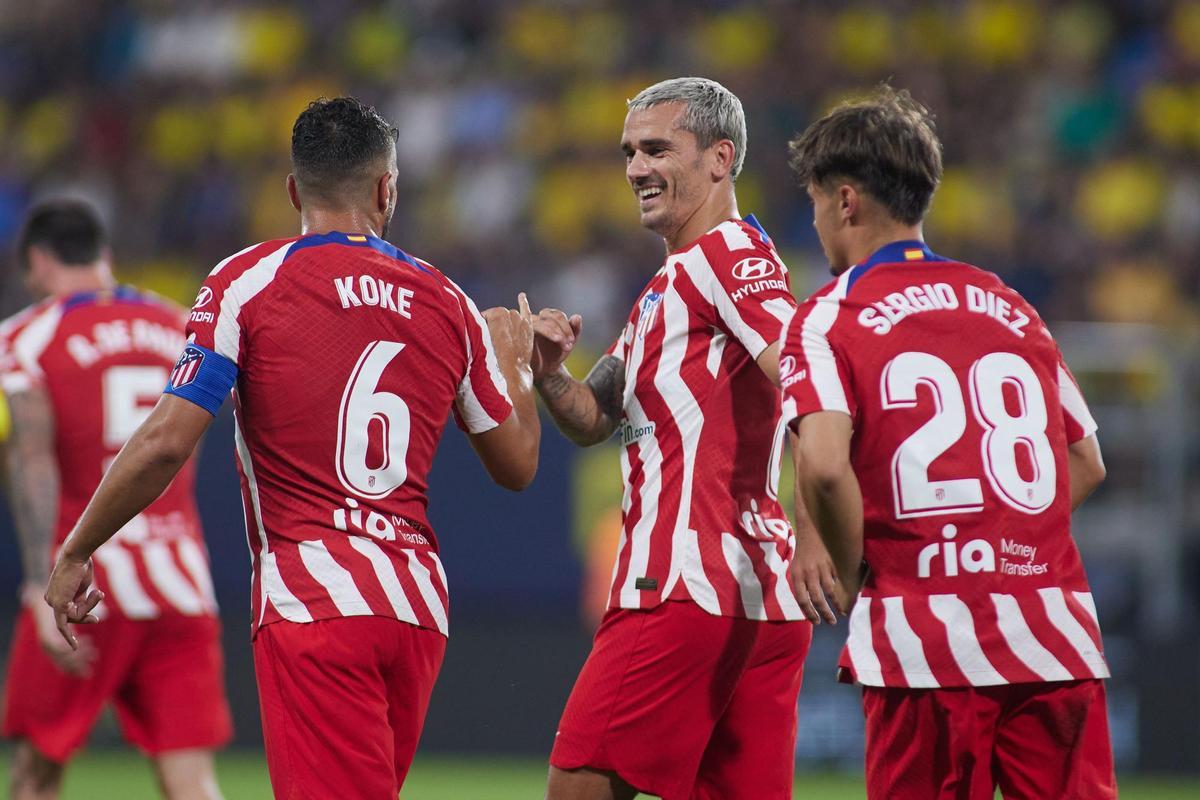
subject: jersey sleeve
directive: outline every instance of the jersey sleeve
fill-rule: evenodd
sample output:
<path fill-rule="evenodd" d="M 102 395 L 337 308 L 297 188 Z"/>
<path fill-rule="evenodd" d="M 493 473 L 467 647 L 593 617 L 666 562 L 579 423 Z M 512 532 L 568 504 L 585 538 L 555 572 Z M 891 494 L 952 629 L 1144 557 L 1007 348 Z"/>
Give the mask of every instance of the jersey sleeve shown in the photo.
<path fill-rule="evenodd" d="M 627 362 L 627 351 L 632 340 L 634 329 L 632 323 L 627 323 L 621 333 L 613 343 L 605 350 L 604 355 L 611 356 Z"/>
<path fill-rule="evenodd" d="M 693 281 L 711 307 L 713 324 L 738 340 L 754 359 L 766 349 L 781 338 L 782 328 L 796 307 L 787 270 L 772 247 L 732 221 L 719 226 L 701 245 L 705 262 L 688 269 Z"/>
<path fill-rule="evenodd" d="M 236 382 L 242 361 L 245 357 L 243 305 L 270 283 L 286 252 L 286 247 L 263 257 L 267 245 L 259 245 L 243 251 L 219 263 L 202 285 L 187 318 L 187 343 L 174 368 L 164 392 L 193 402 L 215 416 Z"/>
<path fill-rule="evenodd" d="M 1057 370 L 1057 377 L 1060 400 L 1068 444 L 1072 444 L 1094 434 L 1098 428 L 1075 379 L 1060 354 Z"/>
<path fill-rule="evenodd" d="M 9 326 L 0 334 L 0 390 L 11 396 L 43 386 L 45 377 L 41 365 L 41 356 L 56 334 L 61 316 L 61 308 L 58 303 L 24 317 L 20 324 Z"/>
<path fill-rule="evenodd" d="M 783 395 L 783 416 L 789 425 L 805 415 L 819 411 L 838 411 L 856 417 L 857 409 L 850 372 L 836 344 L 829 339 L 838 311 L 837 291 L 820 293 L 799 306 L 785 327 L 780 359 L 780 378 Z"/>
<path fill-rule="evenodd" d="M 500 369 L 489 330 L 484 319 L 469 296 L 447 279 L 460 311 L 467 354 L 467 367 L 458 385 L 453 413 L 456 424 L 467 433 L 476 434 L 483 433 L 500 425 L 511 413 L 513 408 L 504 376 Z"/>

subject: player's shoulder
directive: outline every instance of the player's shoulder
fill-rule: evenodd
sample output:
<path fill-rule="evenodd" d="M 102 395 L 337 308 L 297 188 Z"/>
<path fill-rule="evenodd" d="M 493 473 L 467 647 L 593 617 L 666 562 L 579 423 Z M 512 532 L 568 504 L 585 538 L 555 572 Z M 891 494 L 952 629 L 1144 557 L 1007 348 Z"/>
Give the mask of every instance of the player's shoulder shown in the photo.
<path fill-rule="evenodd" d="M 49 297 L 29 305 L 0 322 L 0 345 L 6 346 L 31 327 L 40 324 L 44 325 L 51 319 L 57 319 L 61 314 L 61 298 Z"/>
<path fill-rule="evenodd" d="M 219 261 L 209 274 L 209 280 L 225 283 L 231 282 L 252 268 L 262 263 L 266 260 L 274 258 L 281 262 L 292 246 L 303 238 L 296 236 L 259 242 L 234 253 Z"/>
<path fill-rule="evenodd" d="M 722 222 L 700 237 L 691 252 L 700 251 L 714 266 L 721 265 L 731 266 L 744 259 L 758 257 L 778 266 L 782 266 L 770 238 L 755 217 L 751 215 L 744 219 L 729 219 Z"/>

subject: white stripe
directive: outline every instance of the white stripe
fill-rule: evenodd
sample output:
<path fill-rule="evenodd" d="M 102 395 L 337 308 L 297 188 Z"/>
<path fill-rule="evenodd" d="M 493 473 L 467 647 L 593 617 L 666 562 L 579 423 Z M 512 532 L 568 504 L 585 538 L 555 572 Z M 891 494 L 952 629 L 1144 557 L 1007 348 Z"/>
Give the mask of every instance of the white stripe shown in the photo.
<path fill-rule="evenodd" d="M 698 603 L 713 613 L 720 613 L 718 597 L 706 574 L 700 557 L 696 531 L 689 530 L 696 459 L 701 436 L 706 418 L 691 390 L 682 377 L 682 368 L 690 337 L 690 312 L 675 284 L 680 271 L 677 267 L 670 275 L 670 282 L 663 292 L 661 310 L 664 335 L 660 354 L 654 375 L 654 385 L 667 409 L 680 437 L 680 453 L 682 472 L 678 487 L 679 495 L 678 508 L 672 529 L 671 560 L 662 596 L 668 596 L 681 576 L 692 598 L 704 597 Z M 657 445 L 662 423 L 652 435 Z M 735 578 L 742 581 L 742 576 L 735 573 Z M 758 601 L 761 606 L 761 587 Z"/>
<path fill-rule="evenodd" d="M 261 624 L 268 602 L 274 607 L 281 617 L 289 621 L 302 623 L 311 622 L 313 618 L 306 605 L 294 596 L 283 581 L 277 562 L 275 552 L 260 552 L 259 563 L 260 582 L 262 589 L 262 605 L 259 622 Z"/>
<path fill-rule="evenodd" d="M 215 275 L 222 271 L 225 267 L 235 259 L 261 245 L 263 243 L 258 243 L 249 246 L 237 252 L 218 263 L 215 268 L 211 271 L 210 275 Z"/>
<path fill-rule="evenodd" d="M 306 606 L 295 597 L 285 584 L 279 571 L 274 554 L 269 551 L 268 540 L 263 521 L 257 483 L 251 457 L 241 429 L 240 412 L 235 412 L 235 448 L 245 479 L 260 545 L 257 565 L 252 561 L 252 571 L 257 567 L 260 584 L 260 611 L 257 625 L 261 625 L 269 602 L 284 619 L 295 622 L 312 622 L 312 617 Z"/>
<path fill-rule="evenodd" d="M 728 220 L 718 225 L 715 230 L 721 234 L 728 250 L 733 251 L 754 249 L 754 242 L 744 228 L 735 221 Z"/>
<path fill-rule="evenodd" d="M 217 612 L 217 606 L 214 589 L 207 561 L 198 543 L 190 538 L 185 537 L 178 540 L 177 547 L 180 559 L 195 585 L 199 587 L 209 613 Z"/>
<path fill-rule="evenodd" d="M 110 542 L 97 549 L 92 555 L 105 572 L 109 595 L 124 615 L 131 619 L 149 619 L 157 617 L 161 610 L 145 591 L 137 574 L 135 563 L 131 553 L 120 542 Z"/>
<path fill-rule="evenodd" d="M 882 598 L 884 613 L 884 627 L 889 641 L 898 659 L 906 681 L 911 688 L 935 688 L 940 685 L 932 673 L 926 660 L 921 642 L 909 624 L 904 609 L 904 598 L 896 596 Z"/>
<path fill-rule="evenodd" d="M 704 254 L 703 250 L 697 245 L 680 257 L 682 267 L 701 294 L 714 308 L 717 313 L 726 323 L 735 337 L 749 353 L 755 359 L 772 343 L 764 340 L 762 336 L 750 326 L 746 324 L 736 306 L 717 276 L 713 267 Z"/>
<path fill-rule="evenodd" d="M 662 456 L 655 436 L 645 436 L 638 442 L 642 481 L 639 494 L 640 504 L 640 513 L 629 533 L 629 557 L 626 577 L 619 594 L 621 608 L 641 608 L 640 591 L 635 586 L 636 579 L 645 576 L 649 555 L 650 536 L 657 519 L 659 497 L 662 484 Z M 628 395 L 625 407 L 627 423 L 635 427 L 647 425 L 648 421 L 644 411 L 635 396 Z M 643 340 L 637 339 L 634 346 L 634 354 L 640 353 Z"/>
<path fill-rule="evenodd" d="M 497 427 L 498 423 L 484 408 L 478 397 L 473 380 L 474 376 L 474 360 L 476 356 L 472 351 L 469 331 L 463 330 L 464 342 L 467 352 L 467 369 L 457 388 L 457 400 L 459 411 L 470 433 L 482 433 Z M 475 324 L 483 344 L 487 373 L 493 388 L 511 405 L 511 401 L 506 380 L 499 366 L 490 332 L 486 322 L 469 296 L 447 279 L 453 288 L 443 287 L 447 293 L 464 303 L 469 317 L 464 319 L 467 325 Z"/>
<path fill-rule="evenodd" d="M 706 366 L 710 374 L 715 378 L 717 377 L 724 349 L 728 339 L 727 335 L 722 332 L 715 332 L 711 338 L 706 359 Z"/>
<path fill-rule="evenodd" d="M 408 562 L 408 568 L 427 607 L 434 619 L 438 629 L 443 635 L 448 635 L 448 624 L 446 610 L 431 581 L 429 570 L 417 559 L 416 552 L 411 549 L 403 549 Z"/>
<path fill-rule="evenodd" d="M 1058 385 L 1061 404 L 1064 410 L 1083 430 L 1085 438 L 1096 432 L 1098 427 L 1088 408 L 1084 397 L 1065 368 L 1060 364 L 1058 368 Z"/>
<path fill-rule="evenodd" d="M 178 610 L 187 616 L 198 616 L 206 610 L 205 605 L 197 590 L 175 564 L 169 546 L 163 540 L 151 540 L 141 545 L 141 550 L 151 582 L 167 601 Z"/>
<path fill-rule="evenodd" d="M 868 685 L 883 685 L 881 664 L 874 650 L 870 616 L 870 606 L 872 598 L 859 595 L 851 612 L 848 628 L 847 651 L 852 664 L 856 680 L 860 683 Z"/>
<path fill-rule="evenodd" d="M 1038 589 L 1050 621 L 1064 636 L 1086 664 L 1096 678 L 1108 678 L 1109 673 L 1103 657 L 1096 648 L 1091 637 L 1070 611 L 1067 606 L 1062 589 L 1055 587 Z"/>
<path fill-rule="evenodd" d="M 312 577 L 325 588 L 338 610 L 343 616 L 370 615 L 372 611 L 355 584 L 353 574 L 335 561 L 322 540 L 306 540 L 298 543 L 298 549 L 301 560 Z"/>
<path fill-rule="evenodd" d="M 55 336 L 62 313 L 61 303 L 54 303 L 32 321 L 16 336 L 11 346 L 12 353 L 22 369 L 32 378 L 38 378 L 44 374 L 38 361 Z"/>
<path fill-rule="evenodd" d="M 776 599 L 780 606 L 783 618 L 787 620 L 798 620 L 803 618 L 803 614 L 791 588 L 789 564 L 779 556 L 776 544 L 769 542 L 758 542 L 764 554 L 764 562 L 775 576 L 775 589 Z M 791 544 L 794 549 L 794 535 L 790 535 Z"/>
<path fill-rule="evenodd" d="M 721 535 L 721 542 L 724 558 L 739 586 L 740 596 L 748 619 L 766 620 L 767 616 L 765 608 L 762 587 L 754 571 L 754 564 L 735 536 L 724 531 Z"/>
<path fill-rule="evenodd" d="M 999 629 L 1016 657 L 1027 667 L 1045 681 L 1058 681 L 1069 680 L 1073 677 L 1063 664 L 1038 641 L 1026 621 L 1015 597 L 1011 595 L 992 593 L 990 597 L 996 610 Z"/>
<path fill-rule="evenodd" d="M 786 326 L 796 309 L 796 304 L 780 297 L 774 297 L 761 301 L 761 307 L 779 321 L 781 326 L 779 335 L 776 339 L 782 339 L 783 331 L 783 327 Z"/>
<path fill-rule="evenodd" d="M 1083 592 L 1073 591 L 1072 593 L 1075 598 L 1089 613 L 1099 629 L 1099 624 L 1097 608 L 1093 596 L 1090 592 Z"/>
<path fill-rule="evenodd" d="M 413 624 L 419 623 L 417 617 L 405 593 L 391 560 L 375 542 L 362 536 L 348 536 L 349 542 L 353 548 L 370 561 L 376 575 L 398 619 Z"/>
<path fill-rule="evenodd" d="M 802 347 L 812 383 L 823 409 L 839 411 L 849 414 L 849 407 L 835 356 L 826 336 L 835 324 L 839 313 L 841 301 L 846 295 L 851 275 L 856 271 L 852 268 L 841 275 L 834 289 L 816 301 L 812 309 L 802 322 L 801 331 Z"/>
<path fill-rule="evenodd" d="M 230 283 L 221 298 L 214 330 L 214 351 L 238 364 L 241 328 L 240 315 L 242 308 L 271 283 L 293 243 L 289 242 L 263 258 Z"/>
<path fill-rule="evenodd" d="M 979 644 L 972 615 L 968 606 L 954 594 L 929 595 L 930 610 L 945 626 L 950 651 L 959 669 L 971 684 L 977 686 L 1007 684 L 1007 680 L 991 665 Z"/>

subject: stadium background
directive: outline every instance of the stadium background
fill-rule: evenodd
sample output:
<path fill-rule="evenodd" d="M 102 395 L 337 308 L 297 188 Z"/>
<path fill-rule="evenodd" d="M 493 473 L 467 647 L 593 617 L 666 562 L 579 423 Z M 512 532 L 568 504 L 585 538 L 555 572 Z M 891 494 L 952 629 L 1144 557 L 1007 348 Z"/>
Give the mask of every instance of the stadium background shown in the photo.
<path fill-rule="evenodd" d="M 349 92 L 375 105 L 398 125 L 401 198 L 388 238 L 443 268 L 483 305 L 514 304 L 516 292 L 585 316 L 577 375 L 614 336 L 634 296 L 662 258 L 658 240 L 638 227 L 617 144 L 627 96 L 662 78 L 694 73 L 718 79 L 742 97 L 751 133 L 739 207 L 758 216 L 777 241 L 801 297 L 827 279 L 807 200 L 786 172 L 786 140 L 834 102 L 889 78 L 935 110 L 948 166 L 926 230 L 933 249 L 991 267 L 1040 308 L 1062 342 L 1099 419 L 1111 478 L 1075 520 L 1106 634 L 1114 741 L 1121 775 L 1200 772 L 1200 508 L 1197 504 L 1197 300 L 1200 293 L 1200 2 L 1162 0 L 902 2 L 570 1 L 445 0 L 308 2 L 0 0 L 0 310 L 6 315 L 27 302 L 10 250 L 28 202 L 63 190 L 93 199 L 111 225 L 118 276 L 188 303 L 215 261 L 255 241 L 294 234 L 298 223 L 283 190 L 291 123 L 310 98 Z M 586 651 L 615 545 L 620 485 L 613 446 L 579 452 L 548 429 L 538 479 L 517 497 L 492 487 L 460 434 L 449 432 L 432 476 L 431 509 L 451 586 L 453 635 L 417 762 L 416 776 L 476 774 L 493 790 L 414 788 L 411 797 L 498 797 L 505 769 L 517 769 L 533 797 L 561 705 Z M 226 409 L 207 438 L 201 458 L 200 497 L 226 631 L 228 682 L 239 734 L 222 775 L 253 774 L 258 790 L 225 787 L 231 798 L 262 793 L 258 722 L 248 639 L 248 566 Z M 861 716 L 856 692 L 831 680 L 844 626 L 818 631 L 801 695 L 799 775 L 861 769 Z M 20 569 L 8 515 L 0 517 L 0 642 L 7 648 Z M 132 760 L 106 756 L 88 761 L 127 800 L 141 773 Z M 92 740 L 96 753 L 119 745 L 110 722 Z M 99 797 L 95 784 L 67 796 Z"/>

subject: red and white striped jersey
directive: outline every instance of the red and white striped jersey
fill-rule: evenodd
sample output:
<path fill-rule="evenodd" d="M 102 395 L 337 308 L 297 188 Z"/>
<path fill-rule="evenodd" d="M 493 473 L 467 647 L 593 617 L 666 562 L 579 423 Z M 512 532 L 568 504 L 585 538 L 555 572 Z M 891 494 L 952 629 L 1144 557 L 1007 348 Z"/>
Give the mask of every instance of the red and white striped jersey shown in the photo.
<path fill-rule="evenodd" d="M 500 425 L 512 408 L 483 318 L 469 298 L 437 269 L 372 236 L 331 233 L 265 242 L 223 260 L 204 282 L 190 316 L 188 342 L 168 390 L 214 412 L 234 385 L 237 454 L 253 568 L 253 629 L 281 620 L 300 622 L 354 615 L 383 615 L 447 634 L 448 594 L 436 539 L 427 519 L 427 474 L 450 411 L 464 430 L 478 434 Z"/>
<path fill-rule="evenodd" d="M 1070 529 L 1069 444 L 1094 433 L 1096 425 L 1047 328 L 1031 306 L 993 274 L 934 255 L 919 241 L 893 243 L 850 269 L 801 305 L 787 329 L 780 367 L 787 421 L 821 410 L 842 411 L 853 418 L 852 461 L 863 495 L 865 560 L 871 569 L 850 618 L 848 641 L 840 662 L 846 676 L 870 686 L 921 687 L 974 686 L 1108 677 L 1095 607 Z"/>
<path fill-rule="evenodd" d="M 765 233 L 750 219 L 725 221 L 694 242 L 670 254 L 638 298 L 622 335 L 608 351 L 625 362 L 624 413 L 619 431 L 624 485 L 623 526 L 608 607 L 651 608 L 665 600 L 691 600 L 711 614 L 765 620 L 802 619 L 787 576 L 795 538 L 776 496 L 784 434 L 778 391 L 757 365 L 756 358 L 777 339 L 795 306 L 786 269 Z"/>
<path fill-rule="evenodd" d="M 112 459 L 154 407 L 184 340 L 182 309 L 148 293 L 124 286 L 109 290 L 76 294 L 39 302 L 0 325 L 0 385 L 9 396 L 37 388 L 47 392 L 54 419 L 54 447 L 60 481 L 59 508 L 54 542 L 56 552 L 82 513 Z M 162 496 L 94 553 L 95 583 L 107 595 L 98 612 L 142 620 L 166 614 L 209 615 L 217 612 L 207 556 L 193 494 L 194 468 L 190 460 Z"/>

